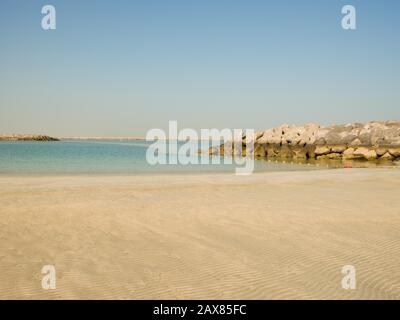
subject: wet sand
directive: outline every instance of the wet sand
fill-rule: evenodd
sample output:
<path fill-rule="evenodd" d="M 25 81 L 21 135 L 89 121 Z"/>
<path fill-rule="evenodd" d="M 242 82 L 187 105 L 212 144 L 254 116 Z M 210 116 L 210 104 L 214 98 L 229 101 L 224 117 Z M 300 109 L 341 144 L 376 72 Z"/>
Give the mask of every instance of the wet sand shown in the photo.
<path fill-rule="evenodd" d="M 260 173 L 245 177 L 228 174 L 206 175 L 106 176 L 0 177 L 0 299 L 290 299 L 400 299 L 400 169 L 337 169 L 301 172 Z M 57 278 L 55 290 L 42 290 L 42 265 L 55 265 Z M 353 265 L 356 269 L 356 290 L 345 290 L 340 286 L 343 275 L 340 271 L 344 265 Z"/>

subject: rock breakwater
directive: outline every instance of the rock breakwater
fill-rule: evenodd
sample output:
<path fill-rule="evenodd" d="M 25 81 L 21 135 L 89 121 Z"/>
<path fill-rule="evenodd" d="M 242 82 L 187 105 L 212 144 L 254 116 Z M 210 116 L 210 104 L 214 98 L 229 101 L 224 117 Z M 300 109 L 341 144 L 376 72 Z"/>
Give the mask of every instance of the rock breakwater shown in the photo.
<path fill-rule="evenodd" d="M 395 160 L 400 158 L 400 121 L 376 121 L 363 124 L 361 123 L 353 123 L 342 125 L 323 126 L 313 123 L 299 126 L 286 124 L 273 128 L 255 133 L 254 148 L 254 156 L 263 158 L 300 159 L 337 159 L 366 160 L 370 161 L 375 160 Z M 208 152 L 211 155 L 232 155 L 234 151 L 233 145 L 230 141 L 218 147 L 210 148 Z M 242 144 L 242 154 L 246 154 L 245 142 L 243 139 Z"/>

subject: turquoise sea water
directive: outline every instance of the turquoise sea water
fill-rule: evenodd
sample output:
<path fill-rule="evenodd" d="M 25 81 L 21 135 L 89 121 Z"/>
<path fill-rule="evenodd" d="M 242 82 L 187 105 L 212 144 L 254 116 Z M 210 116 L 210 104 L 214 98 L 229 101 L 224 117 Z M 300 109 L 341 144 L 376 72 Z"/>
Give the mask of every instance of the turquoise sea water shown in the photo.
<path fill-rule="evenodd" d="M 221 159 L 221 164 L 197 165 L 192 164 L 188 165 L 150 165 L 146 159 L 146 152 L 151 143 L 144 141 L 101 140 L 97 141 L 83 141 L 69 140 L 71 141 L 47 142 L 20 141 L 14 142 L 0 142 L 0 175 L 15 174 L 49 175 L 56 174 L 131 174 L 206 172 L 235 172 L 236 165 L 223 164 Z M 309 170 L 314 168 L 303 164 L 290 164 L 278 163 L 255 160 L 255 171 L 276 171 Z"/>

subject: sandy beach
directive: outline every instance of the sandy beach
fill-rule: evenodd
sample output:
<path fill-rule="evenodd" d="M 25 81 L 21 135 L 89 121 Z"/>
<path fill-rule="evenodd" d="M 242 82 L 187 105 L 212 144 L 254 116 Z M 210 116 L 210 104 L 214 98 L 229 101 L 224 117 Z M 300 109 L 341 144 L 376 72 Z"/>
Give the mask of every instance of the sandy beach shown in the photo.
<path fill-rule="evenodd" d="M 229 174 L 114 176 L 0 176 L 0 299 L 272 299 L 400 299 L 400 169 L 337 169 L 301 172 L 259 173 L 246 177 Z M 41 267 L 48 264 L 55 265 L 57 274 L 57 289 L 44 291 L 41 286 Z M 355 290 L 345 290 L 340 286 L 343 275 L 340 271 L 344 265 L 352 265 L 356 268 L 357 286 Z"/>

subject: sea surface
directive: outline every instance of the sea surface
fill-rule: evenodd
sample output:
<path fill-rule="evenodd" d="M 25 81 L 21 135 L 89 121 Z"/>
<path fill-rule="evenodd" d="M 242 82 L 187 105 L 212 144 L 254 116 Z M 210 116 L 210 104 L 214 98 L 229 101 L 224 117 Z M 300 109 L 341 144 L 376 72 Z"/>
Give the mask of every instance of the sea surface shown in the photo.
<path fill-rule="evenodd" d="M 153 142 L 125 140 L 67 140 L 54 142 L 18 141 L 0 141 L 0 175 L 31 175 L 84 174 L 140 174 L 163 173 L 231 172 L 235 174 L 235 168 L 244 165 L 230 164 L 224 164 L 224 158 L 195 155 L 190 159 L 197 158 L 198 162 L 202 160 L 211 164 L 178 164 L 169 164 L 169 153 L 164 154 L 168 164 L 160 164 L 152 165 L 147 160 L 146 153 Z M 268 171 L 282 171 L 311 170 L 315 167 L 305 164 L 293 164 L 255 160 L 255 172 Z M 193 148 L 197 148 L 201 144 L 194 142 Z M 178 143 L 178 150 L 182 147 L 183 143 Z M 176 158 L 176 154 L 171 153 L 172 158 Z M 221 162 L 213 165 L 211 161 Z M 160 152 L 158 156 L 164 156 Z"/>

